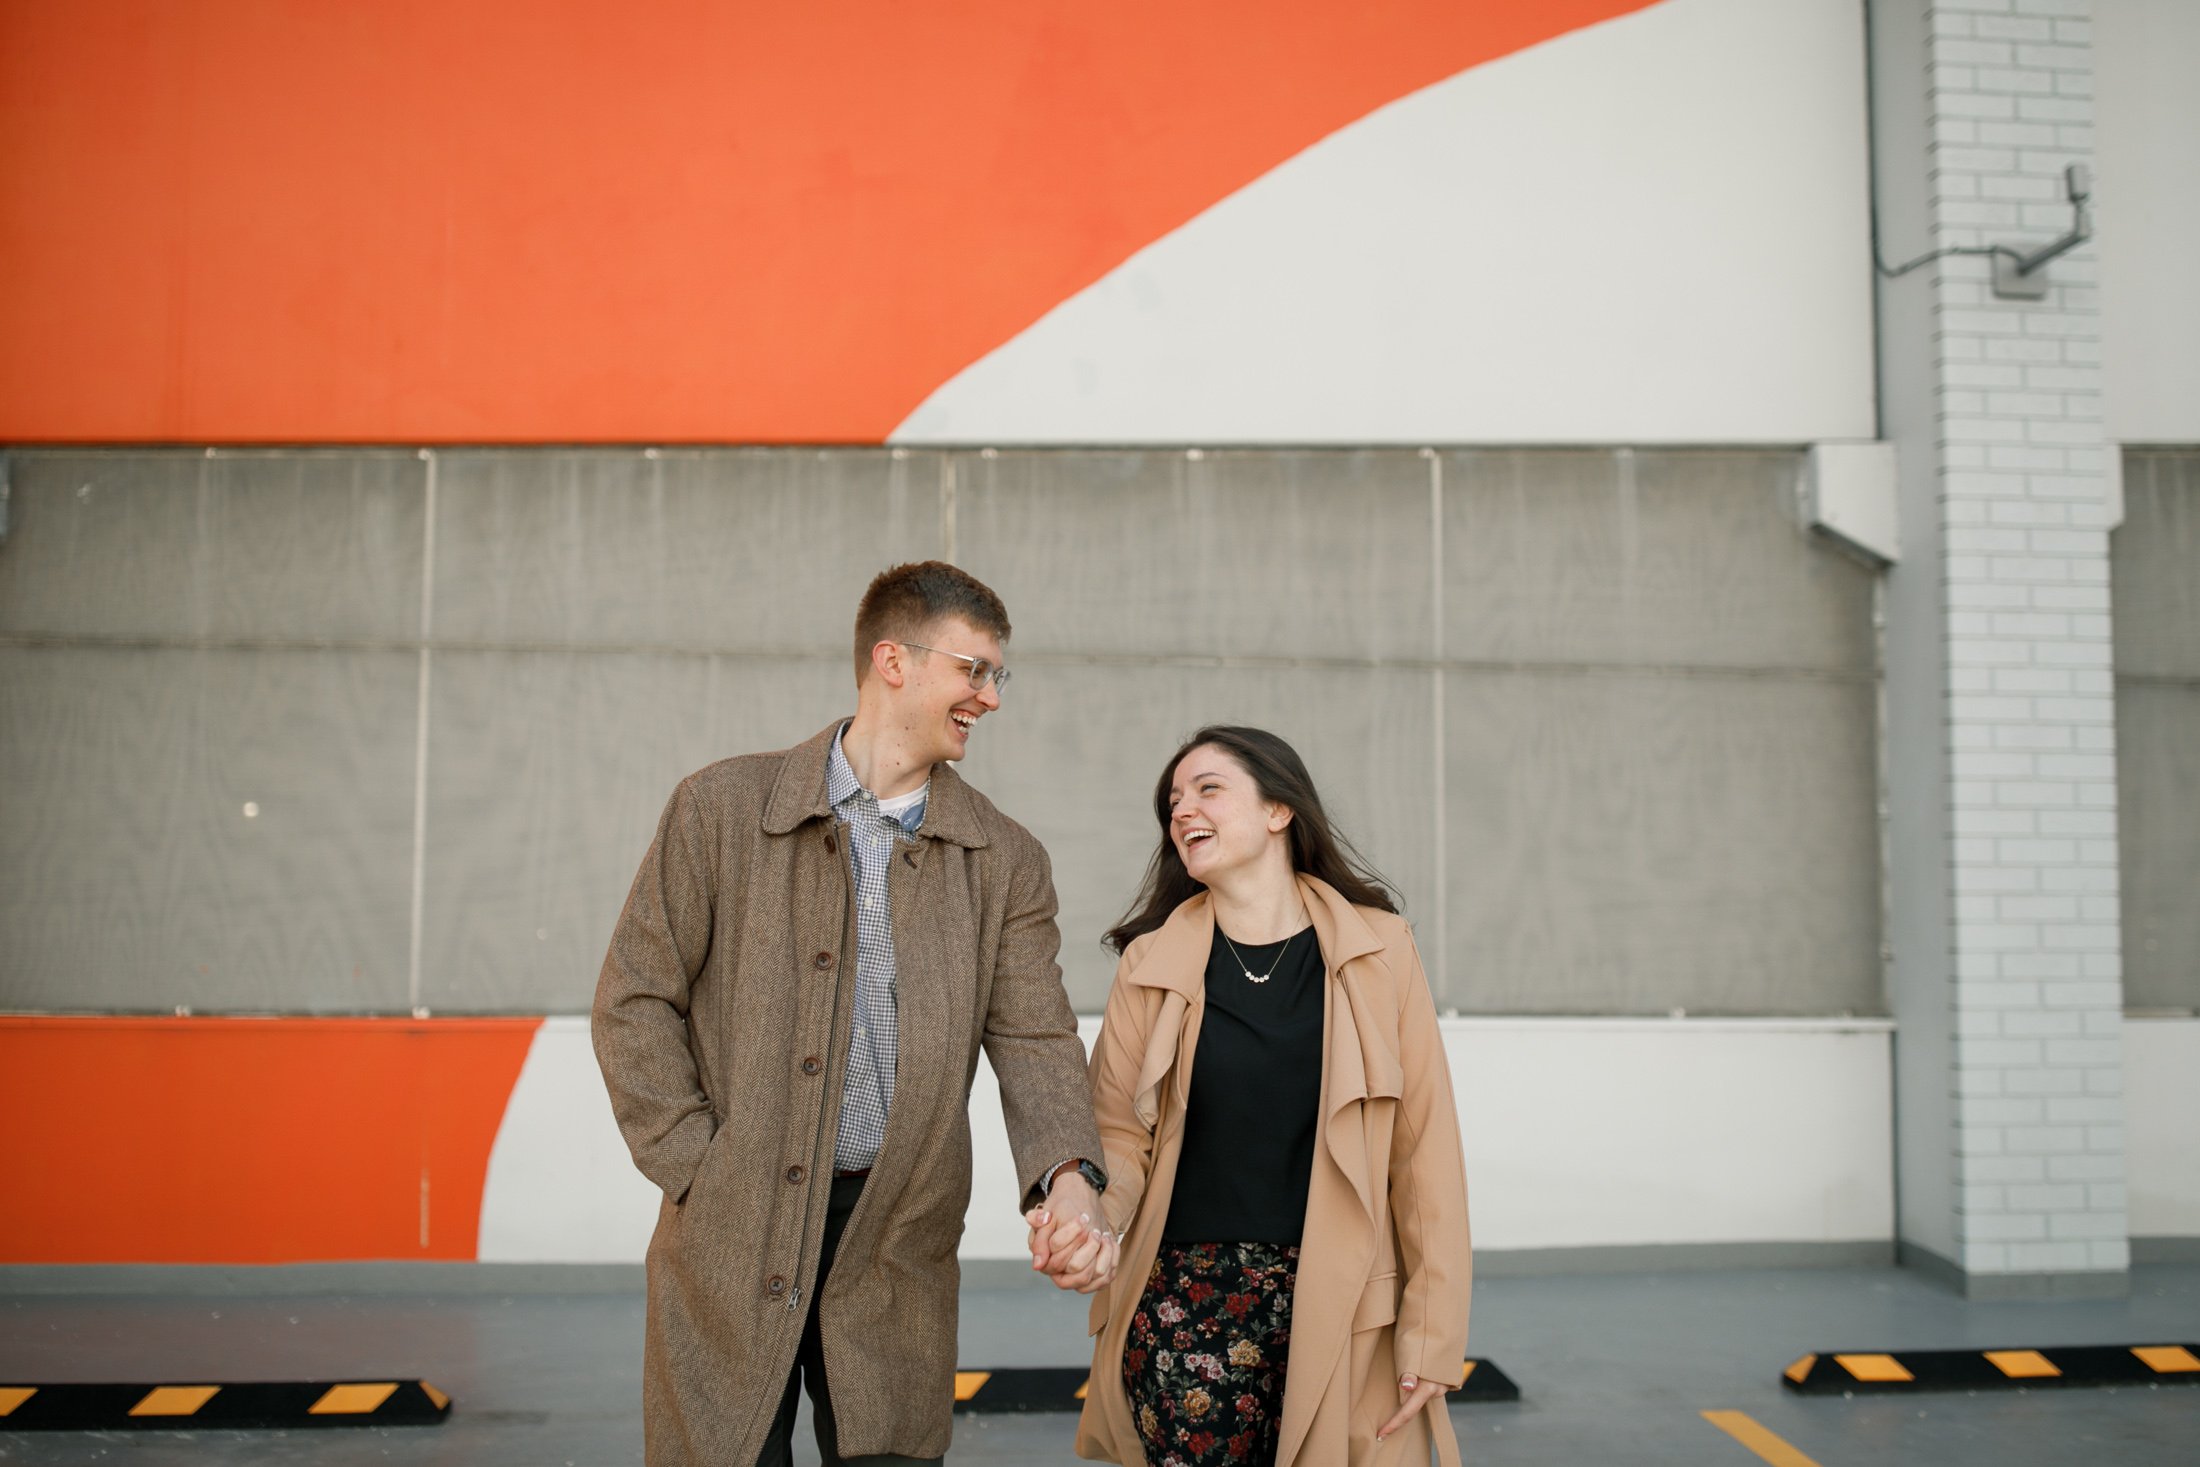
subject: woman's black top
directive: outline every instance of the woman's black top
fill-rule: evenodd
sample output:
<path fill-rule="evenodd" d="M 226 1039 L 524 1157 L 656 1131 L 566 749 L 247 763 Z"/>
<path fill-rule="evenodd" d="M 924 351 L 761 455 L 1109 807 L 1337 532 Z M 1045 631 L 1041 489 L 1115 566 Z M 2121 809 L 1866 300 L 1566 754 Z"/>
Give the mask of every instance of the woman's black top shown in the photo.
<path fill-rule="evenodd" d="M 1296 1245 L 1301 1241 L 1312 1166 L 1322 1070 L 1325 969 L 1316 936 L 1310 926 L 1284 942 L 1236 947 L 1244 966 L 1234 959 L 1218 928 L 1207 966 L 1205 1012 L 1194 1057 L 1182 1146 L 1163 1238 L 1173 1242 L 1259 1242 Z M 1246 978 L 1244 969 L 1270 977 L 1257 985 Z"/>

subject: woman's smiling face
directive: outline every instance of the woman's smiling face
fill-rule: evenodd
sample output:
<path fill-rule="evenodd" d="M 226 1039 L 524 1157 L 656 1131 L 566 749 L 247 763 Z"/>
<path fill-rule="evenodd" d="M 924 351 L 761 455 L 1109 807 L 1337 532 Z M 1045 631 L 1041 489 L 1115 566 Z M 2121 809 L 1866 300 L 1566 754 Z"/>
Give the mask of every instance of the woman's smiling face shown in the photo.
<path fill-rule="evenodd" d="M 1265 801 L 1247 769 L 1228 753 L 1212 745 L 1200 745 L 1184 755 L 1172 775 L 1169 797 L 1169 836 L 1192 879 L 1211 885 L 1215 876 L 1257 862 L 1288 827 L 1292 815 L 1287 807 Z"/>

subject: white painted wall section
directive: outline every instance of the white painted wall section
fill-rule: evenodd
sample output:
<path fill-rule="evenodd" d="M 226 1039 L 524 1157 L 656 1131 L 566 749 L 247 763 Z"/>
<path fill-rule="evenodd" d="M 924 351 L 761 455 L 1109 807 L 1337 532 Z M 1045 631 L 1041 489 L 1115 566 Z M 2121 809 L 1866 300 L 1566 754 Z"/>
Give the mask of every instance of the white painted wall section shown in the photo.
<path fill-rule="evenodd" d="M 2124 1037 L 2130 1225 L 2132 1236 L 2142 1238 L 2200 1238 L 2200 1017 L 2127 1020 Z"/>
<path fill-rule="evenodd" d="M 551 1016 L 538 1029 L 492 1149 L 484 1190 L 476 1255 L 482 1262 L 640 1262 L 656 1221 L 661 1192 L 636 1169 L 612 1113 L 609 1097 L 591 1047 L 589 1020 L 584 1016 Z"/>
<path fill-rule="evenodd" d="M 1892 1237 L 1890 1030 L 1883 1020 L 1738 1020 L 1453 1019 L 1443 1025 L 1469 1162 L 1470 1200 L 1478 1250 L 1735 1242 L 1842 1242 Z M 548 1019 L 524 1067 L 491 1158 L 478 1249 L 482 1261 L 628 1262 L 640 1260 L 657 1213 L 658 1191 L 634 1170 L 615 1126 L 588 1041 L 585 1017 Z M 975 1175 L 962 1252 L 965 1258 L 1023 1257 L 1018 1191 L 991 1069 L 983 1065 L 970 1103 Z M 1089 1050 L 1099 1020 L 1087 1017 L 1080 1028 Z"/>
<path fill-rule="evenodd" d="M 1471 1211 L 1478 1250 L 1751 1242 L 1885 1241 L 1893 1236 L 1891 1024 L 1868 1020 L 1522 1020 L 1447 1020 L 1446 1037 L 1467 1152 Z"/>
<path fill-rule="evenodd" d="M 1708 1243 L 1881 1241 L 1892 1237 L 1890 1024 L 1868 1020 L 1446 1019 L 1445 1040 L 1468 1153 L 1471 1209 L 1478 1250 Z M 634 1169 L 610 1111 L 582 1016 L 546 1019 L 525 1063 L 492 1154 L 482 1212 L 479 1258 L 499 1262 L 639 1262 L 654 1224 L 659 1192 Z M 2125 1025 L 2132 1233 L 2142 1237 L 2200 1237 L 2200 1147 L 2192 1128 L 2200 1109 L 2200 1019 L 2139 1019 Z M 975 1177 L 962 1254 L 973 1259 L 1021 1257 L 1023 1236 L 996 1085 L 983 1064 L 971 1101 Z M 1080 1024 L 1089 1050 L 1099 1021 Z"/>
<path fill-rule="evenodd" d="M 1799 442 L 1876 437 L 1862 7 L 1853 0 L 1673 0 L 1470 70 L 1383 108 L 1321 141 L 1155 243 L 939 388 L 891 435 L 894 442 L 1629 442 Z"/>

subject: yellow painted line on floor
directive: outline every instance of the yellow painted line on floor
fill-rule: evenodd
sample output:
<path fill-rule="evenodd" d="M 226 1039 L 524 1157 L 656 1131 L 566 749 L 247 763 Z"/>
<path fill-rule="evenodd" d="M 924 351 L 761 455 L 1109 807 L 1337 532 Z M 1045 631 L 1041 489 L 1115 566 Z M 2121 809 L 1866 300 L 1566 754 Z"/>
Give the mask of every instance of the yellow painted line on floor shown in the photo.
<path fill-rule="evenodd" d="M 966 1402 L 972 1399 L 980 1388 L 990 1379 L 991 1372 L 983 1371 L 956 1371 L 954 1382 L 954 1399 L 958 1402 Z"/>
<path fill-rule="evenodd" d="M 220 1386 L 165 1386 L 155 1388 L 133 1406 L 128 1413 L 132 1417 L 173 1416 L 191 1416 L 220 1390 Z"/>
<path fill-rule="evenodd" d="M 1072 1398 L 1081 1401 L 1088 1399 L 1090 1386 L 1090 1376 L 1079 1386 Z"/>
<path fill-rule="evenodd" d="M 0 1386 L 0 1417 L 6 1417 L 37 1393 L 37 1387 L 10 1387 Z"/>
<path fill-rule="evenodd" d="M 1472 1375 L 1478 1362 L 1470 1359 L 1464 1362 L 1462 1376 L 1462 1387 Z"/>
<path fill-rule="evenodd" d="M 2036 1350 L 1984 1351 L 1987 1360 L 1993 1364 L 2007 1377 L 2016 1379 L 2060 1377 L 2063 1372 Z"/>
<path fill-rule="evenodd" d="M 1871 1382 L 1911 1382 L 1915 1377 L 1889 1354 L 1837 1354 L 1834 1358 L 1855 1380 Z"/>
<path fill-rule="evenodd" d="M 1772 1467 L 1821 1467 L 1818 1463 L 1743 1412 L 1730 1410 L 1707 1410 L 1700 1413 L 1705 1420 L 1730 1436 Z"/>
<path fill-rule="evenodd" d="M 1806 1380 L 1818 1357 L 1813 1353 L 1799 1358 L 1784 1371 L 1785 1377 L 1799 1385 Z"/>
<path fill-rule="evenodd" d="M 398 1389 L 395 1382 L 382 1383 L 349 1383 L 332 1386 L 309 1409 L 309 1415 L 339 1415 L 370 1414 L 379 1408 Z"/>
<path fill-rule="evenodd" d="M 439 1410 L 447 1408 L 450 1403 L 450 1399 L 447 1395 L 431 1384 L 423 1380 L 418 1383 L 422 1391 Z"/>
<path fill-rule="evenodd" d="M 2200 1372 L 2200 1361 L 2188 1348 L 2172 1346 L 2133 1347 L 2132 1353 L 2157 1373 L 2181 1373 Z"/>

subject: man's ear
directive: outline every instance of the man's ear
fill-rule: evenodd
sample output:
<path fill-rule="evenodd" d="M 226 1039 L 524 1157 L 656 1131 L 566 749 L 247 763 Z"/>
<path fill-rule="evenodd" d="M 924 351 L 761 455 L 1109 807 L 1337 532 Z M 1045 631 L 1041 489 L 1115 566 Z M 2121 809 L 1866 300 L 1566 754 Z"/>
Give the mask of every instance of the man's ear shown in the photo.
<path fill-rule="evenodd" d="M 896 641 L 882 640 L 875 643 L 871 649 L 871 663 L 873 675 L 882 680 L 887 686 L 898 689 L 905 684 L 907 673 L 901 645 Z"/>

